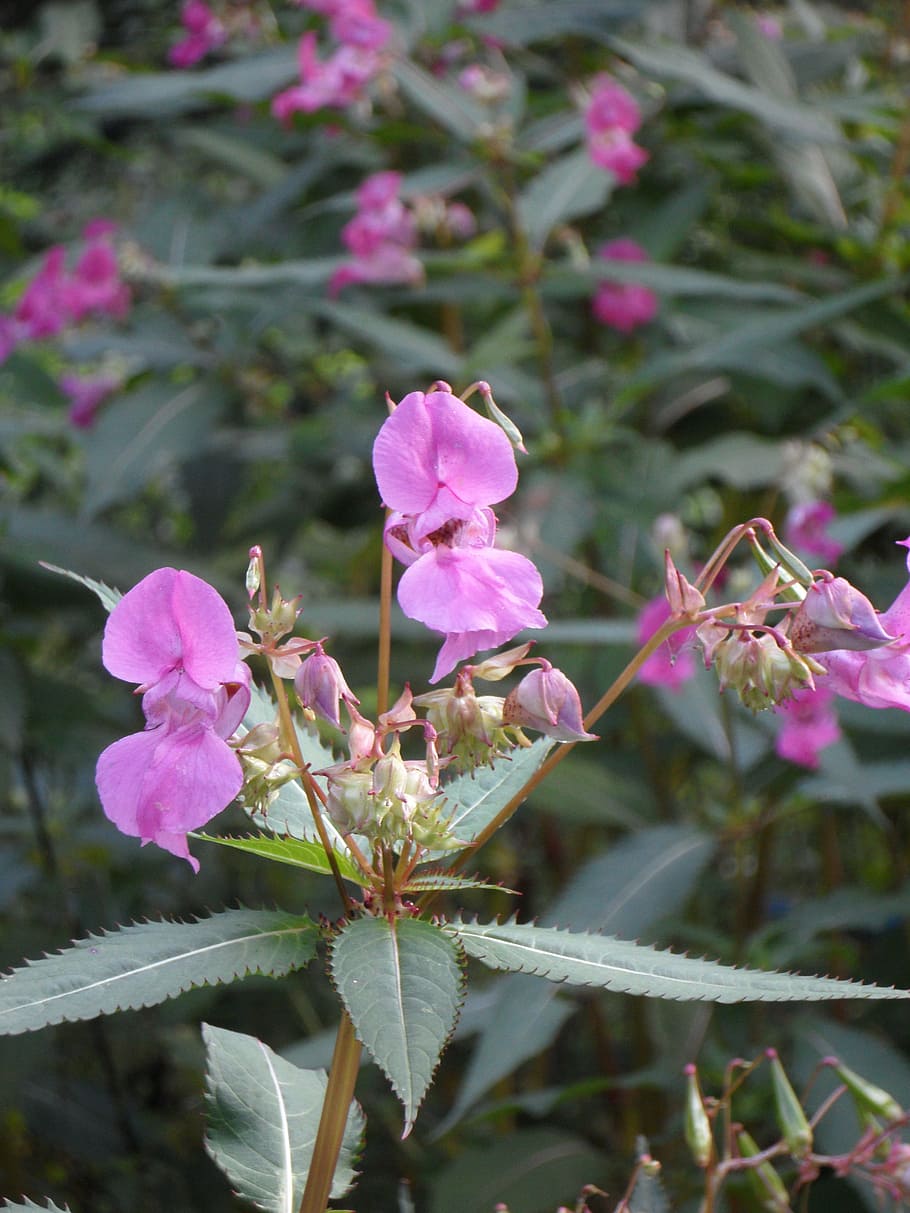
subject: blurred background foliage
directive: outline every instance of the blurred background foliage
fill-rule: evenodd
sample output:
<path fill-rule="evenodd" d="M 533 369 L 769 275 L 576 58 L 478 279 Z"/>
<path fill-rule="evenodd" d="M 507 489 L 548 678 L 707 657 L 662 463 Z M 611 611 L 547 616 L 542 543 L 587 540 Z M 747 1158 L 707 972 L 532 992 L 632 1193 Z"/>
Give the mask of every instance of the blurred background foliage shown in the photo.
<path fill-rule="evenodd" d="M 252 14 L 246 29 L 189 72 L 168 67 L 180 6 L 163 0 L 7 2 L 0 7 L 0 307 L 10 312 L 50 246 L 62 241 L 75 257 L 86 222 L 107 218 L 133 304 L 123 321 L 95 319 L 14 349 L 0 368 L 0 766 L 3 776 L 0 963 L 11 965 L 100 926 L 244 902 L 337 913 L 316 880 L 216 848 L 195 879 L 183 864 L 121 836 L 102 818 L 92 781 L 96 754 L 139 722 L 135 703 L 100 670 L 101 610 L 92 595 L 38 567 L 42 559 L 125 588 L 162 563 L 188 568 L 219 586 L 243 621 L 246 549 L 260 542 L 285 593 L 302 593 L 304 634 L 328 636 L 354 690 L 370 706 L 381 522 L 369 459 L 384 402 L 443 377 L 459 391 L 482 376 L 526 436 L 521 485 L 501 523 L 544 571 L 551 627 L 539 646 L 593 701 L 633 652 L 636 611 L 660 590 L 662 549 L 669 538 L 692 568 L 736 521 L 763 513 L 779 524 L 810 484 L 835 503 L 843 572 L 884 609 L 906 580 L 899 540 L 910 531 L 910 313 L 907 306 L 908 6 L 795 0 L 774 13 L 784 37 L 768 39 L 749 6 L 696 0 L 505 0 L 488 14 L 444 0 L 391 0 L 379 9 L 395 26 L 395 51 L 364 104 L 275 121 L 269 99 L 297 80 L 296 42 L 319 19 L 280 0 L 224 3 L 227 15 Z M 841 704 L 842 738 L 811 772 L 774 755 L 775 715 L 749 716 L 702 673 L 675 690 L 636 686 L 602 723 L 603 742 L 575 754 L 483 855 L 485 872 L 521 893 L 520 914 L 708 953 L 725 961 L 910 984 L 909 719 Z M 402 1144 L 398 1106 L 378 1070 L 364 1068 L 361 1095 L 370 1121 L 356 1208 L 485 1213 L 503 1199 L 518 1213 L 542 1213 L 593 1181 L 621 1193 L 641 1133 L 661 1163 L 673 1208 L 695 1208 L 698 1181 L 681 1141 L 682 1064 L 695 1058 L 710 1091 L 730 1058 L 774 1044 L 797 1077 L 831 1051 L 910 1105 L 910 1028 L 898 1003 L 828 1009 L 680 1005 L 566 991 L 512 976 L 477 981 L 414 1135 Z M 203 1149 L 201 1020 L 254 1032 L 300 1064 L 328 1063 L 335 998 L 316 968 L 279 983 L 259 979 L 190 994 L 160 1008 L 0 1042 L 0 1189 L 100 1213 L 240 1208 Z M 382 168 L 403 173 L 403 196 L 423 212 L 424 285 L 360 285 L 329 295 L 358 184 Z M 581 89 L 608 70 L 638 98 L 650 162 L 621 190 L 585 156 Z M 657 319 L 628 336 L 600 326 L 591 315 L 596 247 L 619 236 L 635 238 L 654 260 L 635 269 L 661 300 Z M 118 384 L 87 429 L 72 426 L 58 379 L 70 370 L 111 373 Z M 394 678 L 424 689 L 434 639 L 396 615 Z M 485 104 L 457 87 L 457 71 L 474 62 L 503 78 L 502 97 Z M 869 1193 L 823 1177 L 809 1208 L 856 1210 Z M 748 1085 L 737 1113 L 761 1143 L 770 1121 L 767 1087 Z M 471 207 L 477 231 L 456 243 L 434 218 L 444 198 Z M 820 1133 L 828 1150 L 857 1136 L 848 1116 Z"/>

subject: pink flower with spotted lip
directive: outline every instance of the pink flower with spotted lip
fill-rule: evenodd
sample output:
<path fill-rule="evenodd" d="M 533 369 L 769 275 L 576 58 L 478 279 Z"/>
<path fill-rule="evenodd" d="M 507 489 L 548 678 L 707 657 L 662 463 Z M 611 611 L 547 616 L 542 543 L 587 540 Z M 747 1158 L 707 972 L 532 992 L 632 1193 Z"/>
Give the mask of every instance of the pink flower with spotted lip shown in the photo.
<path fill-rule="evenodd" d="M 696 666 L 692 648 L 686 647 L 694 632 L 694 628 L 686 628 L 679 631 L 647 658 L 638 671 L 639 680 L 646 685 L 663 686 L 676 693 L 694 675 Z M 639 645 L 644 645 L 670 616 L 671 608 L 665 596 L 659 595 L 647 603 L 640 611 L 637 622 L 637 641 Z"/>
<path fill-rule="evenodd" d="M 242 721 L 250 700 L 250 670 L 241 662 L 234 624 L 226 604 L 210 585 L 187 572 L 164 567 L 148 575 L 123 597 L 108 617 L 102 649 L 103 664 L 113 676 L 139 684 L 147 723 L 145 730 L 112 743 L 98 758 L 96 782 L 104 813 L 124 833 L 155 844 L 188 861 L 197 872 L 200 864 L 188 852 L 187 831 L 198 828 L 222 811 L 241 790 L 243 779 L 240 761 L 226 742 Z"/>
<path fill-rule="evenodd" d="M 505 499 L 515 490 L 518 475 L 513 448 L 503 431 L 447 391 L 415 392 L 405 397 L 381 428 L 373 447 L 373 466 L 382 500 L 393 512 L 386 526 L 386 544 L 408 566 L 399 583 L 398 600 L 405 614 L 446 635 L 431 681 L 437 681 L 461 660 L 511 639 L 520 629 L 544 627 L 547 621 L 538 608 L 544 590 L 538 570 L 524 555 L 493 547 L 497 522 L 489 506 Z"/>
<path fill-rule="evenodd" d="M 631 137 L 638 129 L 641 123 L 640 109 L 634 97 L 609 75 L 601 74 L 593 79 L 591 98 L 585 113 L 588 152 L 593 162 L 598 166 L 613 173 L 619 183 L 625 185 L 634 182 L 637 172 L 650 158 L 648 152 L 634 143 Z"/>
<path fill-rule="evenodd" d="M 910 582 L 908 582 L 890 607 L 878 616 L 878 621 L 885 633 L 897 637 L 892 644 L 867 651 L 850 651 L 838 650 L 824 653 L 820 659 L 826 670 L 825 674 L 815 676 L 816 685 L 841 696 L 873 708 L 895 707 L 910 712 Z M 910 548 L 910 539 L 899 541 L 900 545 Z M 910 570 L 910 554 L 908 554 L 908 570 Z"/>
<path fill-rule="evenodd" d="M 623 333 L 629 333 L 651 321 L 658 311 L 659 301 L 656 293 L 641 284 L 605 281 L 600 283 L 592 303 L 592 311 L 598 321 Z M 598 256 L 608 261 L 633 262 L 645 262 L 650 259 L 644 249 L 633 240 L 622 238 L 607 243 L 598 250 Z"/>
<path fill-rule="evenodd" d="M 835 711 L 832 705 L 833 692 L 823 687 L 807 688 L 796 691 L 791 699 L 775 708 L 775 712 L 781 717 L 781 726 L 775 741 L 775 748 L 778 755 L 786 760 L 813 770 L 818 768 L 820 751 L 838 741 L 842 735 Z"/>

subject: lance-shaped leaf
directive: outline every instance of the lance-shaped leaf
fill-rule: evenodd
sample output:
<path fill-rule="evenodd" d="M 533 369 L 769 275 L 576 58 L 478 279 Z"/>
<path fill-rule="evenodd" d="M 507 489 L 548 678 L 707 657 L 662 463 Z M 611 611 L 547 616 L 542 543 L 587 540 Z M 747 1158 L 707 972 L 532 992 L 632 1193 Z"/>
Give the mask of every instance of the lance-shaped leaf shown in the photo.
<path fill-rule="evenodd" d="M 65 1206 L 61 1210 L 52 1200 L 45 1204 L 36 1204 L 24 1196 L 21 1203 L 15 1203 L 7 1199 L 2 1207 L 2 1213 L 31 1213 L 35 1210 L 40 1210 L 44 1213 L 70 1213 L 69 1207 Z"/>
<path fill-rule="evenodd" d="M 449 823 L 453 837 L 469 842 L 483 829 L 522 787 L 541 765 L 554 744 L 550 739 L 540 738 L 529 747 L 514 751 L 511 757 L 500 757 L 492 766 L 461 774 L 443 786 L 443 792 L 450 814 Z"/>
<path fill-rule="evenodd" d="M 285 836 L 281 837 L 255 836 L 216 836 L 201 832 L 191 832 L 192 837 L 234 848 L 271 860 L 323 874 L 331 874 L 331 868 L 325 851 L 321 843 Z M 336 849 L 335 856 L 341 876 L 363 886 L 368 883 L 366 878 L 347 856 Z"/>
<path fill-rule="evenodd" d="M 463 995 L 462 954 L 457 939 L 424 920 L 364 918 L 349 923 L 334 941 L 331 962 L 332 977 L 359 1037 L 391 1082 L 405 1109 L 405 1136 L 411 1131 L 418 1109 L 429 1086 L 440 1055 L 455 1026 Z"/>
<path fill-rule="evenodd" d="M 94 579 L 43 561 L 38 563 L 47 571 L 64 576 L 81 584 L 96 594 L 107 612 L 112 611 L 122 596 L 122 592 Z"/>
<path fill-rule="evenodd" d="M 533 974 L 554 981 L 677 1000 L 699 1000 L 726 1003 L 749 1001 L 812 1001 L 842 999 L 907 999 L 910 991 L 821 977 L 738 968 L 603 935 L 572 932 L 510 922 L 485 924 L 457 920 L 446 927 L 461 940 L 467 953 L 493 968 Z"/>
<path fill-rule="evenodd" d="M 467 889 L 481 889 L 517 895 L 516 890 L 509 889 L 498 883 L 485 881 L 476 877 L 462 877 L 439 871 L 425 871 L 409 879 L 402 887 L 402 892 L 411 893 L 442 891 L 459 891 Z"/>
<path fill-rule="evenodd" d="M 0 980 L 0 1034 L 12 1035 L 66 1021 L 89 1019 L 104 1014 L 154 1005 L 194 987 L 228 982 L 254 974 L 280 976 L 307 965 L 315 953 L 320 930 L 310 918 L 279 912 L 236 909 L 193 922 L 144 922 L 76 941 L 72 948 L 30 963 Z"/>
<path fill-rule="evenodd" d="M 295 1213 L 300 1206 L 320 1119 L 327 1081 L 324 1070 L 304 1070 L 281 1058 L 256 1038 L 203 1024 L 207 1058 L 207 1150 L 242 1197 L 273 1213 Z M 355 1179 L 354 1169 L 364 1128 L 364 1116 L 356 1101 L 351 1104 L 330 1195 L 337 1199 L 350 1189 Z"/>

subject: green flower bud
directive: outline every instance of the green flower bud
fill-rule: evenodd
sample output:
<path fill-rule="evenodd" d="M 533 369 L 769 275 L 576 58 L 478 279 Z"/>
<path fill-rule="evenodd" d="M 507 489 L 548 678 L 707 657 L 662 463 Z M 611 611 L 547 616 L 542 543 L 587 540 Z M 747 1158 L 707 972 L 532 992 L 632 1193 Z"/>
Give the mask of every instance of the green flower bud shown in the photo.
<path fill-rule="evenodd" d="M 684 1112 L 684 1133 L 686 1142 L 697 1166 L 704 1168 L 708 1166 L 713 1156 L 714 1146 L 712 1126 L 704 1106 L 695 1065 L 690 1064 L 685 1067 L 686 1083 L 686 1092 Z"/>
<path fill-rule="evenodd" d="M 813 1132 L 800 1102 L 787 1077 L 775 1049 L 767 1049 L 766 1054 L 771 1063 L 772 1081 L 777 1121 L 781 1131 L 783 1139 L 792 1155 L 797 1158 L 803 1158 L 811 1151 L 813 1140 Z"/>
<path fill-rule="evenodd" d="M 904 1117 L 904 1111 L 895 1099 L 886 1091 L 873 1084 L 844 1065 L 838 1064 L 834 1067 L 835 1072 L 848 1089 L 860 1114 L 864 1112 L 876 1117 L 882 1117 L 886 1123 L 891 1123 Z"/>

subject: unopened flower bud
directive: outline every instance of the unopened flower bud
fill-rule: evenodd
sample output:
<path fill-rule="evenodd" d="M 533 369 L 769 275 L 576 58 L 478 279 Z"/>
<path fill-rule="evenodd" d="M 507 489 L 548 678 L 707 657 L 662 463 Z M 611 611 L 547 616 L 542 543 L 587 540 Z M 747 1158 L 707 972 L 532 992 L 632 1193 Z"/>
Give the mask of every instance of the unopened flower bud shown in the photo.
<path fill-rule="evenodd" d="M 669 549 L 665 549 L 665 592 L 673 615 L 694 615 L 705 608 L 705 598 L 679 571 L 674 562 Z"/>
<path fill-rule="evenodd" d="M 712 1127 L 704 1105 L 695 1065 L 690 1063 L 683 1069 L 686 1076 L 686 1091 L 684 1113 L 684 1133 L 686 1142 L 697 1166 L 705 1169 L 709 1164 L 713 1155 L 714 1145 Z"/>
<path fill-rule="evenodd" d="M 351 761 L 355 762 L 373 756 L 376 737 L 376 732 L 372 723 L 359 714 L 353 702 L 345 700 L 350 722 L 348 729 L 348 745 Z"/>
<path fill-rule="evenodd" d="M 342 698 L 354 704 L 359 702 L 348 687 L 338 662 L 324 651 L 321 644 L 317 644 L 313 652 L 298 669 L 294 678 L 295 690 L 302 706 L 313 710 L 319 716 L 338 728 L 342 728 L 339 714 L 339 703 Z"/>
<path fill-rule="evenodd" d="M 503 721 L 506 725 L 513 724 L 534 729 L 558 741 L 569 742 L 596 740 L 596 736 L 584 731 L 582 707 L 577 690 L 563 672 L 545 663 L 540 669 L 532 670 L 508 695 L 503 705 Z"/>
<path fill-rule="evenodd" d="M 791 642 L 800 653 L 818 653 L 836 650 L 866 651 L 886 646 L 897 638 L 886 633 L 871 602 L 844 578 L 837 577 L 813 582 L 809 587 L 806 597 L 794 615 L 790 630 Z"/>
<path fill-rule="evenodd" d="M 764 1213 L 790 1213 L 791 1205 L 786 1187 L 771 1162 L 765 1161 L 757 1167 L 746 1168 L 746 1177 L 753 1194 Z M 761 1152 L 757 1144 L 748 1132 L 742 1130 L 737 1133 L 738 1152 L 742 1158 L 753 1158 Z"/>
<path fill-rule="evenodd" d="M 797 1158 L 803 1158 L 811 1151 L 813 1140 L 813 1132 L 800 1102 L 785 1072 L 776 1050 L 769 1049 L 765 1052 L 771 1064 L 772 1080 L 776 1117 L 783 1139 L 792 1155 Z"/>
<path fill-rule="evenodd" d="M 267 643 L 275 643 L 293 630 L 299 612 L 298 599 L 283 600 L 276 586 L 271 603 L 268 607 L 249 607 L 250 627 Z"/>
<path fill-rule="evenodd" d="M 797 653 L 770 633 L 738 632 L 716 646 L 712 652 L 722 691 L 729 686 L 736 690 L 745 706 L 754 711 L 764 710 L 787 701 L 799 689 L 805 687 L 814 688 L 813 674 L 824 673 L 824 668 L 807 655 Z"/>
<path fill-rule="evenodd" d="M 356 771 L 346 764 L 326 772 L 328 787 L 326 809 L 332 821 L 342 834 L 364 831 L 373 818 L 372 775 L 371 771 Z"/>
<path fill-rule="evenodd" d="M 834 1067 L 835 1072 L 848 1089 L 858 1109 L 882 1118 L 889 1123 L 899 1120 L 904 1116 L 904 1110 L 896 1100 L 886 1091 L 870 1082 L 844 1065 L 838 1064 Z"/>
<path fill-rule="evenodd" d="M 414 703 L 426 709 L 426 719 L 437 732 L 436 744 L 439 754 L 452 758 L 460 769 L 470 769 L 489 763 L 515 746 L 505 731 L 506 725 L 503 718 L 504 699 L 494 696 L 477 696 L 469 679 L 458 677 L 455 688 L 444 688 L 416 697 Z M 516 725 L 508 725 L 510 732 L 516 736 L 520 745 L 530 744 Z"/>
<path fill-rule="evenodd" d="M 496 655 L 470 667 L 471 676 L 486 681 L 498 681 L 511 674 L 518 664 L 526 657 L 532 646 L 532 641 L 521 645 Z"/>
<path fill-rule="evenodd" d="M 477 386 L 483 400 L 485 410 L 490 419 L 500 426 L 515 449 L 523 454 L 527 453 L 521 432 L 511 418 L 501 410 L 494 400 L 491 386 L 485 381 L 478 381 Z"/>

